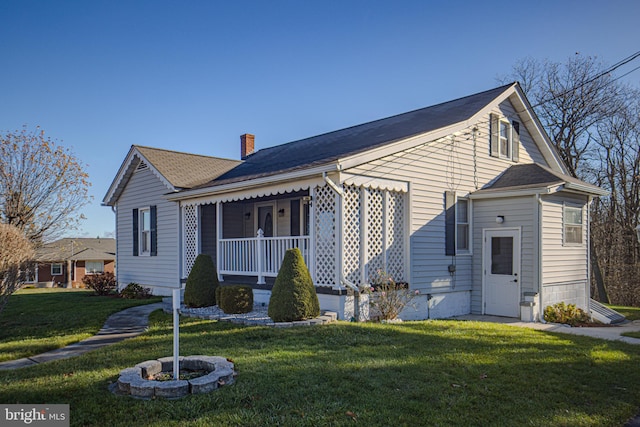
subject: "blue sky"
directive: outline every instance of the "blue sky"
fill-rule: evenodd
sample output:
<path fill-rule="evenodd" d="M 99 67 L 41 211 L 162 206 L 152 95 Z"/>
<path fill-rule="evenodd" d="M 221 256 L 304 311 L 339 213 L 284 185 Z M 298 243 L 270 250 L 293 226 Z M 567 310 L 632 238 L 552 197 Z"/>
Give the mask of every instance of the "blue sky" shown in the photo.
<path fill-rule="evenodd" d="M 496 77 L 506 75 L 518 59 L 528 56 L 562 62 L 574 54 L 592 55 L 611 65 L 640 50 L 640 1 L 462 1 L 266 1 L 72 1 L 1 0 L 0 9 L 0 132 L 40 125 L 49 136 L 72 148 L 91 176 L 93 203 L 82 211 L 87 218 L 80 230 L 68 232 L 74 236 L 104 236 L 115 231 L 114 214 L 100 203 L 131 145 L 136 144 L 238 159 L 241 133 L 255 133 L 257 149 L 311 136 L 446 101 L 499 86 Z M 640 87 L 640 69 L 625 79 Z M 638 60 L 619 70 L 619 75 L 639 65 Z"/>

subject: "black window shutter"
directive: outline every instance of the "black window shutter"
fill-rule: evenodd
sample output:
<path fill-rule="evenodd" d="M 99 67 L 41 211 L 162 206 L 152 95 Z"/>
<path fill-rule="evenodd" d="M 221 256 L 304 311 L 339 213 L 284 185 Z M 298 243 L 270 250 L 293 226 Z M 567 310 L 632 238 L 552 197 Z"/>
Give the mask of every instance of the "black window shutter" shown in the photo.
<path fill-rule="evenodd" d="M 520 134 L 520 123 L 517 121 L 512 121 L 513 132 L 512 139 L 512 159 L 515 163 L 519 161 L 519 156 Z"/>
<path fill-rule="evenodd" d="M 290 236 L 300 236 L 300 199 L 291 200 L 290 205 Z"/>
<path fill-rule="evenodd" d="M 456 224 L 455 211 L 455 192 L 447 191 L 445 193 L 445 255 L 450 256 L 456 256 L 455 245 L 455 228 Z"/>
<path fill-rule="evenodd" d="M 157 256 L 157 210 L 156 206 L 150 206 L 150 223 L 151 245 L 150 256 Z"/>
<path fill-rule="evenodd" d="M 490 116 L 490 155 L 493 157 L 499 157 L 499 119 L 497 114 L 491 113 Z"/>
<path fill-rule="evenodd" d="M 138 256 L 139 254 L 139 216 L 138 209 L 133 209 L 133 216 L 132 220 L 133 228 L 133 256 Z"/>

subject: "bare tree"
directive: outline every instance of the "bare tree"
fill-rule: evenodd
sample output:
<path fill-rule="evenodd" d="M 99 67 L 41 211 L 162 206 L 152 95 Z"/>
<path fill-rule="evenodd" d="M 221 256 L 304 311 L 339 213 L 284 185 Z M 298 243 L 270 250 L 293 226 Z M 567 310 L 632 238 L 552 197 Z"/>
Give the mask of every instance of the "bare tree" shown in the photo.
<path fill-rule="evenodd" d="M 632 230 L 639 220 L 640 186 L 638 171 L 640 153 L 638 140 L 638 91 L 620 83 L 611 73 L 608 67 L 593 57 L 576 54 L 563 64 L 526 58 L 516 63 L 511 74 L 500 80 L 505 81 L 518 80 L 529 97 L 538 116 L 571 174 L 610 190 L 611 196 L 599 199 L 593 204 L 591 228 L 592 235 L 591 248 L 594 294 L 603 302 L 610 302 L 609 292 L 611 288 L 611 302 L 640 305 L 639 263 L 637 243 Z M 634 56 L 618 64 L 629 62 Z"/>
<path fill-rule="evenodd" d="M 17 227 L 6 224 L 0 224 L 0 312 L 2 311 L 7 302 L 10 295 L 18 289 L 22 282 L 21 269 L 24 267 L 25 263 L 33 258 L 34 252 L 31 243 Z"/>
<path fill-rule="evenodd" d="M 625 97 L 621 95 L 621 87 L 613 81 L 613 77 L 605 72 L 607 67 L 593 57 L 576 54 L 563 64 L 526 58 L 516 63 L 511 74 L 501 80 L 518 80 L 530 99 L 538 116 L 572 175 L 581 178 L 581 168 L 583 161 L 590 160 L 594 126 L 608 116 L 622 110 L 625 105 Z"/>
<path fill-rule="evenodd" d="M 598 242 L 597 249 L 612 300 L 619 304 L 640 306 L 640 245 L 637 241 L 635 228 L 640 221 L 640 102 L 638 101 L 640 94 L 636 90 L 635 95 L 625 109 L 608 117 L 597 126 L 597 132 L 594 138 L 597 144 L 599 159 L 599 169 L 594 172 L 598 185 L 609 190 L 611 196 L 597 200 L 593 212 L 594 219 L 592 229 L 594 237 Z"/>
<path fill-rule="evenodd" d="M 36 244 L 55 238 L 65 231 L 77 225 L 82 216 L 78 210 L 89 201 L 88 192 L 89 182 L 82 166 L 70 150 L 58 145 L 44 134 L 40 127 L 31 133 L 25 125 L 22 130 L 0 134 L 0 201 L 0 223 L 11 224 L 23 232 L 30 241 Z"/>

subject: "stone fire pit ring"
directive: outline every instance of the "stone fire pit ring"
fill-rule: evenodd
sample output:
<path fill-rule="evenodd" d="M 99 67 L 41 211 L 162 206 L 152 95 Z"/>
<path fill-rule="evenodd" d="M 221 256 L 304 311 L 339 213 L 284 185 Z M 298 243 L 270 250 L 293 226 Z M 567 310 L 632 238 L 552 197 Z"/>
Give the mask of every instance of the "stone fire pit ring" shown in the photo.
<path fill-rule="evenodd" d="M 131 368 L 127 368 L 121 371 L 118 381 L 113 385 L 112 390 L 115 394 L 129 395 L 133 397 L 144 399 L 151 399 L 158 397 L 171 399 L 183 397 L 189 394 L 197 394 L 208 393 L 220 387 L 234 383 L 236 374 L 233 363 L 224 357 L 199 355 L 195 356 L 179 356 L 180 370 L 207 371 L 208 374 L 188 380 L 178 380 L 160 381 L 147 379 L 162 372 L 173 372 L 173 357 L 166 357 L 155 360 L 149 360 L 138 364 Z"/>

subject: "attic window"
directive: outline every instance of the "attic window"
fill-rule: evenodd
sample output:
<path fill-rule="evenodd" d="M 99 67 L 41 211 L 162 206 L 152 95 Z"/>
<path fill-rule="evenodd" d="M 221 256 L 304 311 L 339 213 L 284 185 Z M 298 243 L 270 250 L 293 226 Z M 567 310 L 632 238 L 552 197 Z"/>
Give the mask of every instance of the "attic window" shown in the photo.
<path fill-rule="evenodd" d="M 148 169 L 148 165 L 143 161 L 140 161 L 139 165 L 137 166 L 136 171 L 139 171 Z"/>
<path fill-rule="evenodd" d="M 517 162 L 519 161 L 520 131 L 520 123 L 516 120 L 511 121 L 496 114 L 490 113 L 490 156 Z"/>

